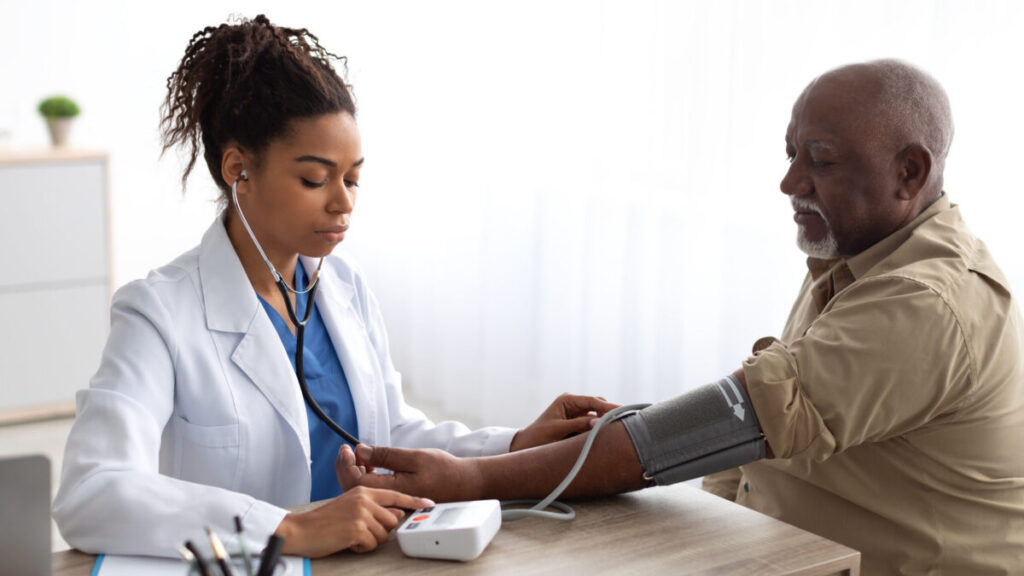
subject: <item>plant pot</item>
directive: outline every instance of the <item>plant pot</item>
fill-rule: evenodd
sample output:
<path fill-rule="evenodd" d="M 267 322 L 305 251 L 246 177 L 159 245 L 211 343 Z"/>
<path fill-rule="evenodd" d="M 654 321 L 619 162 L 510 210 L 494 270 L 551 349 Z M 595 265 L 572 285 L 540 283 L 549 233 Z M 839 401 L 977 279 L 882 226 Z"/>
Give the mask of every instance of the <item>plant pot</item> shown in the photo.
<path fill-rule="evenodd" d="M 67 145 L 72 119 L 66 118 L 48 118 L 47 123 L 51 138 L 51 142 L 54 147 L 63 147 Z"/>

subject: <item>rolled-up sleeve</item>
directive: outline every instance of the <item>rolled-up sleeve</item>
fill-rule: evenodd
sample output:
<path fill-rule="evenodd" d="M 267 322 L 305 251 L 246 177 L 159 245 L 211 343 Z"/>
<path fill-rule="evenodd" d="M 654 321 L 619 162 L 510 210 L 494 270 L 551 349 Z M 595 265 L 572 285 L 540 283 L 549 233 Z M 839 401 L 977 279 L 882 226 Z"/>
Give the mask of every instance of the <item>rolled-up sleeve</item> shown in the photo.
<path fill-rule="evenodd" d="M 800 337 L 787 344 L 777 340 L 747 359 L 742 366 L 751 400 L 774 455 L 780 458 L 807 458 L 820 461 L 858 444 L 886 440 L 918 427 L 952 409 L 968 395 L 973 381 L 971 359 L 955 309 L 940 295 L 922 283 L 907 278 L 882 276 L 859 281 L 838 294 Z"/>

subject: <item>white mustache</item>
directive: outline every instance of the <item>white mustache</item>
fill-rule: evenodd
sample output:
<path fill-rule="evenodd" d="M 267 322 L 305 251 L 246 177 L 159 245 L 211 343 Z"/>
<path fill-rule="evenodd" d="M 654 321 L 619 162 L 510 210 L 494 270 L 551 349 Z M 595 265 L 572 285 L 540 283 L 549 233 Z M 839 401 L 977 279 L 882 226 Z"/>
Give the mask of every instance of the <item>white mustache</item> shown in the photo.
<path fill-rule="evenodd" d="M 790 196 L 792 209 L 796 212 L 813 212 L 824 219 L 822 212 L 815 204 L 801 197 Z"/>

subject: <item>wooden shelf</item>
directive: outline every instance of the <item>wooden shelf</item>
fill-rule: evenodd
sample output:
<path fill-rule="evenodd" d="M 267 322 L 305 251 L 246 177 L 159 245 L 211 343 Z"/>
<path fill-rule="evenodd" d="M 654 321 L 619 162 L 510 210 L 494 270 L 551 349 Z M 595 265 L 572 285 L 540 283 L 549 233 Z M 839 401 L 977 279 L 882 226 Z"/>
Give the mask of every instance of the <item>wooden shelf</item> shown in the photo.
<path fill-rule="evenodd" d="M 5 330 L 0 339 L 0 425 L 73 415 L 75 392 L 85 387 L 98 366 L 108 331 L 110 294 L 109 203 L 107 188 L 108 157 L 103 152 L 71 148 L 0 150 L 0 227 L 0 244 L 9 248 L 0 271 L 0 317 L 4 318 Z"/>
<path fill-rule="evenodd" d="M 46 163 L 106 160 L 108 156 L 103 152 L 94 150 L 74 148 L 46 148 L 6 149 L 0 148 L 0 165 L 40 164 Z"/>
<path fill-rule="evenodd" d="M 27 408 L 15 409 L 4 411 L 0 411 L 0 427 L 4 426 L 64 418 L 74 417 L 76 413 L 76 406 L 74 402 L 70 402 Z"/>

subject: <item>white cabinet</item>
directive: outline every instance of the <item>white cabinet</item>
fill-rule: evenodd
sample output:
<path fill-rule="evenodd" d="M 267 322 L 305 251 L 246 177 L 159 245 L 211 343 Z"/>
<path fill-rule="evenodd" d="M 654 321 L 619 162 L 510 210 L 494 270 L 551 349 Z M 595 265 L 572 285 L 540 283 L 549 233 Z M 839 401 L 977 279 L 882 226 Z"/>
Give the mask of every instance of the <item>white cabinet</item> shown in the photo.
<path fill-rule="evenodd" d="M 104 154 L 58 150 L 31 154 L 0 153 L 0 422 L 72 412 L 75 391 L 85 387 L 98 366 L 107 333 L 110 284 L 107 178 L 107 160 Z"/>

